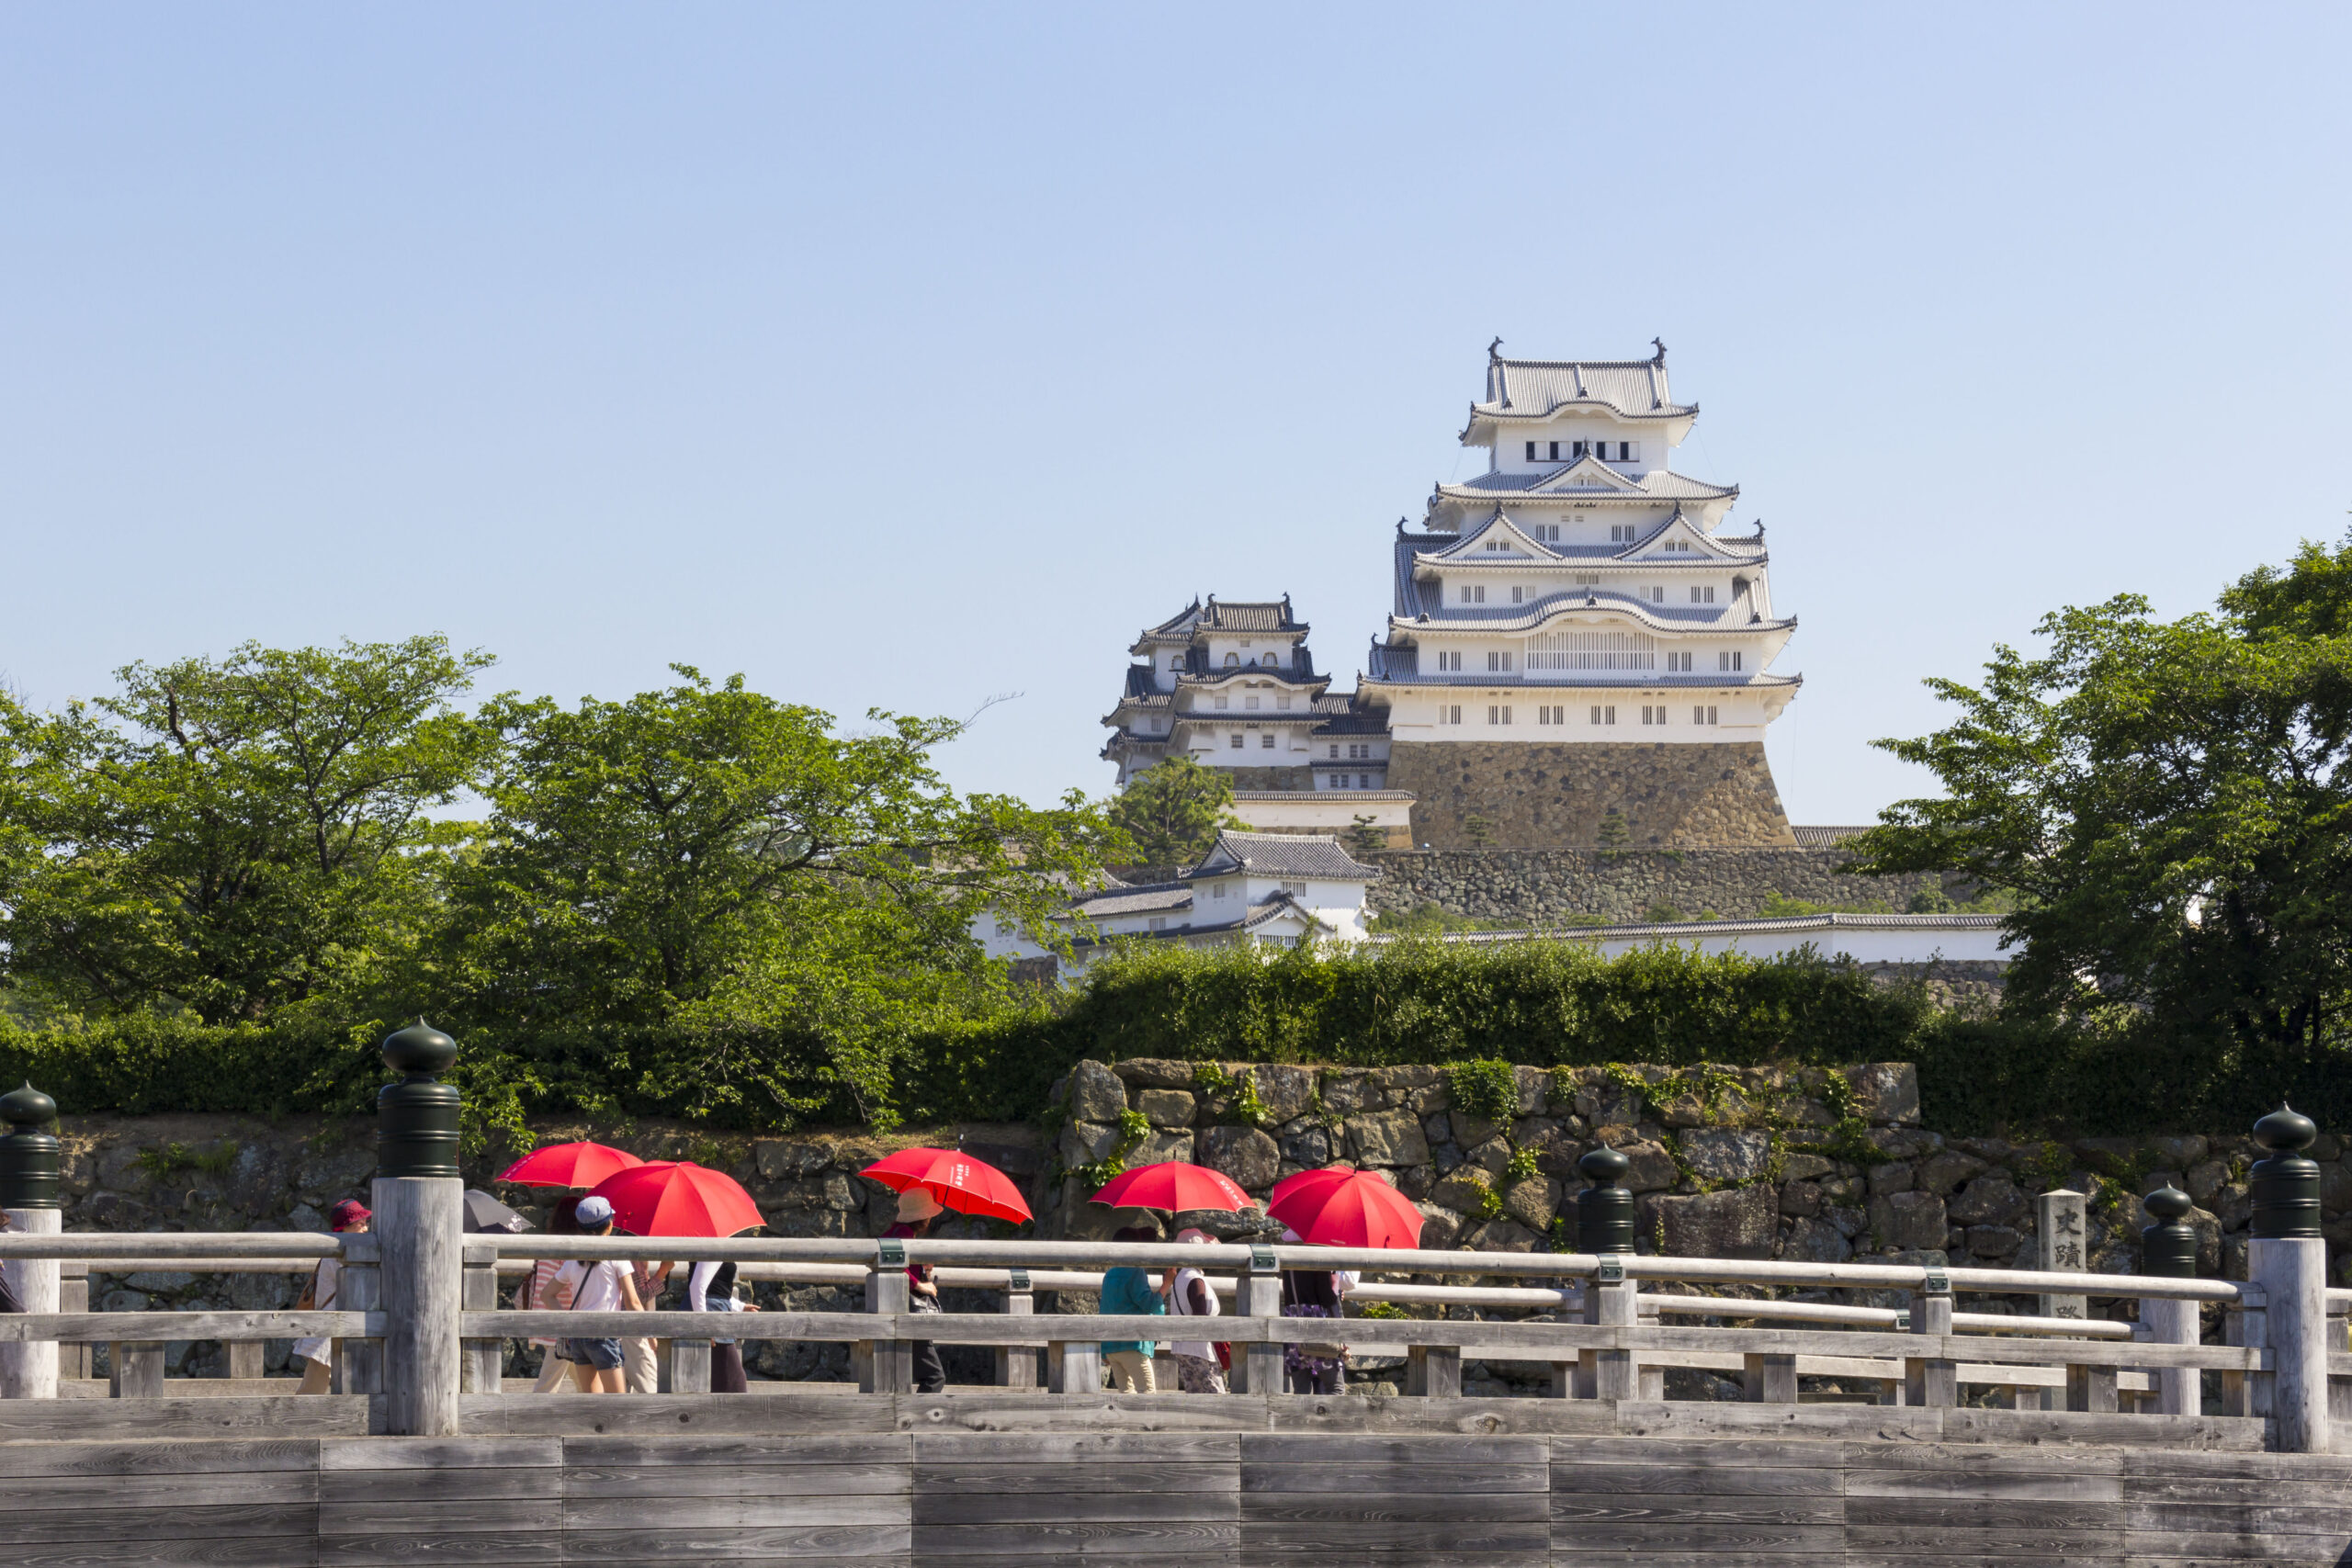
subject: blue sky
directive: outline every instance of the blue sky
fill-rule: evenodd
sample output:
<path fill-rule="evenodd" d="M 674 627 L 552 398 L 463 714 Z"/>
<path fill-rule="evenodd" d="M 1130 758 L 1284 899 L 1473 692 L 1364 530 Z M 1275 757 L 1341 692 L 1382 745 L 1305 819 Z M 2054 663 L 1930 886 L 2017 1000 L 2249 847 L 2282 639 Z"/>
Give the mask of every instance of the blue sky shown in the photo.
<path fill-rule="evenodd" d="M 2052 606 L 2135 590 L 2178 614 L 2302 537 L 2337 537 L 2352 498 L 2345 10 L 2326 6 L 834 7 L 12 6 L 0 20 L 0 671 L 38 704 L 96 692 L 128 660 L 435 630 L 500 655 L 494 687 L 619 697 L 684 660 L 854 719 L 870 706 L 956 714 L 1013 692 L 941 759 L 959 785 L 1045 796 L 1110 784 L 1097 752 L 1132 635 L 1201 592 L 1295 599 L 1344 686 L 1388 605 L 1386 539 L 1439 479 L 1482 465 L 1453 442 L 1494 334 L 1518 355 L 1635 356 L 1664 337 L 1678 394 L 1705 410 L 1677 466 L 1745 490 L 1733 525 L 1770 524 L 1778 604 L 1802 624 L 1781 665 L 1808 678 L 1770 745 L 1792 818 L 1854 822 L 1925 782 L 1866 744 L 1938 722 L 1921 677 L 1966 674 Z"/>

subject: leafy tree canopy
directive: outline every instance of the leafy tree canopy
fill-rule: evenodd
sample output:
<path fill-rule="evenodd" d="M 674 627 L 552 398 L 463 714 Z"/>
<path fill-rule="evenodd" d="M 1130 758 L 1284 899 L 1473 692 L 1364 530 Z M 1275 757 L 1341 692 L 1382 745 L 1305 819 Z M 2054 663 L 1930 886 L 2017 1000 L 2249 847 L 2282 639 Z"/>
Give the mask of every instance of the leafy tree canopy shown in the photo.
<path fill-rule="evenodd" d="M 1234 791 L 1225 770 L 1203 767 L 1190 755 L 1169 758 L 1131 779 L 1109 807 L 1109 820 L 1131 838 L 1137 864 L 1189 866 L 1213 847 L 1218 829 L 1246 826 L 1231 810 Z"/>
<path fill-rule="evenodd" d="M 116 694 L 41 715 L 0 694 L 0 943 L 9 981 L 50 1006 L 96 1013 L 185 1010 L 209 1022 L 258 1019 L 276 1010 L 376 983 L 432 913 L 427 864 L 458 830 L 426 820 L 425 810 L 452 802 L 477 776 L 495 744 L 494 733 L 450 705 L 492 660 L 482 653 L 454 653 L 439 636 L 282 651 L 246 644 L 218 663 L 203 658 L 120 669 Z"/>
<path fill-rule="evenodd" d="M 2009 977 L 2008 1004 L 2035 1016 L 2113 1021 L 2180 1038 L 2222 1037 L 2240 1053 L 2236 1066 L 2309 1060 L 2327 1043 L 2352 977 L 2352 775 L 2344 765 L 2352 720 L 2352 550 L 2306 546 L 2287 569 L 2255 571 L 2223 593 L 2218 612 L 2160 621 L 2136 595 L 2050 615 L 2038 628 L 2049 646 L 2040 658 L 1998 646 L 1980 685 L 1929 682 L 1959 716 L 1929 736 L 1878 744 L 1936 773 L 1948 795 L 1897 803 L 1857 846 L 1862 870 L 1957 870 L 2017 897 L 2007 928 L 2025 947 Z"/>
<path fill-rule="evenodd" d="M 914 1032 L 937 1025 L 1001 978 L 972 935 L 975 921 L 994 918 L 1050 942 L 1065 940 L 1048 919 L 1073 884 L 1095 880 L 1117 836 L 1077 795 L 1046 811 L 999 795 L 958 795 L 943 784 L 928 756 L 962 724 L 873 713 L 871 733 L 839 736 L 828 713 L 775 700 L 678 665 L 679 684 L 616 703 L 589 699 L 569 710 L 548 700 L 492 704 L 492 719 L 513 737 L 485 790 L 495 807 L 482 852 L 457 870 L 447 962 L 468 1011 L 531 1038 L 577 1038 L 582 1030 L 672 1026 L 687 1044 L 645 1069 L 653 1079 L 692 1078 L 707 1100 L 804 1111 L 808 1083 L 844 1087 L 868 1119 L 888 1119 L 893 1059 Z"/>

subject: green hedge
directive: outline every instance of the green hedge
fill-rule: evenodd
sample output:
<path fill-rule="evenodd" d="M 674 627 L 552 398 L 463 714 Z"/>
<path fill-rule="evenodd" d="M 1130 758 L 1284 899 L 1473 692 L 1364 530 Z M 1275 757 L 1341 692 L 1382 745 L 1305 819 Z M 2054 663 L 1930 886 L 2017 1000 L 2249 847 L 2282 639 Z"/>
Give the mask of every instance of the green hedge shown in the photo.
<path fill-rule="evenodd" d="M 1949 1134 L 2213 1132 L 2245 1126 L 2284 1095 L 2332 1130 L 2352 1130 L 2352 1079 L 2341 1060 L 2248 1062 L 2222 1042 L 2090 1035 L 2012 1021 L 1939 1013 L 1919 987 L 1881 985 L 1860 971 L 1807 954 L 1763 960 L 1659 948 L 1606 960 L 1578 943 L 1513 942 L 1488 946 L 1408 942 L 1339 954 L 1163 951 L 1105 959 L 1084 987 L 919 1038 L 896 1054 L 894 1109 L 909 1120 L 1022 1121 L 1042 1113 L 1050 1084 L 1082 1056 L 1316 1062 L 1368 1066 L 1489 1057 L 1540 1066 L 1617 1062 L 1829 1065 L 1905 1059 L 1919 1064 L 1926 1123 Z M 385 1076 L 370 1043 L 385 1026 L 356 1023 L 345 1037 L 254 1026 L 210 1029 L 175 1020 L 131 1019 L 41 1029 L 0 1021 L 0 1081 L 36 1081 L 70 1111 L 365 1111 Z M 807 1041 L 601 1030 L 515 1042 L 447 1021 L 464 1047 L 459 1081 L 489 1115 L 589 1111 L 689 1118 L 736 1129 L 856 1120 L 855 1107 L 822 1073 L 823 1054 Z M 727 1098 L 704 1063 L 721 1058 L 775 1064 L 764 1088 Z"/>

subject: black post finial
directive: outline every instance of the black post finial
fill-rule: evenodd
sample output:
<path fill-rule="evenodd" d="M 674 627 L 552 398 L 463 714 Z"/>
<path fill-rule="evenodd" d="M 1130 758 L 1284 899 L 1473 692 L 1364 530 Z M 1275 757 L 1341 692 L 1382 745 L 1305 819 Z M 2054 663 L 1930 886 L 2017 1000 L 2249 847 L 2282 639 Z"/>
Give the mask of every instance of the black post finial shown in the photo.
<path fill-rule="evenodd" d="M 28 1084 L 0 1097 L 0 1119 L 9 1123 L 9 1132 L 0 1138 L 0 1209 L 61 1209 L 60 1182 L 62 1143 L 49 1129 L 59 1114 L 55 1100 Z"/>
<path fill-rule="evenodd" d="M 2157 1278 L 2194 1278 L 2197 1274 L 2199 1247 L 2196 1230 L 2185 1221 L 2194 1205 L 2188 1195 L 2168 1185 L 2143 1196 L 2143 1205 L 2155 1222 L 2143 1230 L 2142 1273 Z"/>
<path fill-rule="evenodd" d="M 2251 1168 L 2252 1234 L 2259 1238 L 2310 1238 L 2321 1236 L 2320 1170 L 2316 1162 L 2301 1155 L 2319 1136 L 2314 1122 L 2292 1111 L 2283 1100 L 2279 1109 L 2264 1116 L 2254 1125 L 2252 1139 L 2270 1155 Z"/>
<path fill-rule="evenodd" d="M 1602 1145 L 1587 1152 L 1577 1162 L 1578 1170 L 1595 1184 L 1577 1195 L 1577 1245 L 1578 1252 L 1593 1254 L 1631 1254 L 1634 1249 L 1634 1195 L 1619 1183 L 1632 1164 L 1623 1152 Z"/>
<path fill-rule="evenodd" d="M 458 1179 L 460 1093 L 453 1087 L 438 1082 L 435 1076 L 453 1063 L 458 1048 L 453 1039 L 430 1026 L 420 1017 L 414 1023 L 390 1035 L 380 1049 L 385 1064 L 403 1075 L 401 1081 L 386 1086 L 378 1095 L 378 1176 Z"/>

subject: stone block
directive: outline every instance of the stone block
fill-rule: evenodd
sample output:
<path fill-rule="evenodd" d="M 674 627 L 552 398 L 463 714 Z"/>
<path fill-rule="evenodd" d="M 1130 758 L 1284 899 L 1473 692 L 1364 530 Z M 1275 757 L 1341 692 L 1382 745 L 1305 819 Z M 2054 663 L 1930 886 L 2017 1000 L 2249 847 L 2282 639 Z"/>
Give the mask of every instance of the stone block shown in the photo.
<path fill-rule="evenodd" d="M 1291 1122 L 1310 1109 L 1316 1098 L 1317 1074 L 1310 1069 L 1283 1066 L 1261 1066 L 1251 1069 L 1250 1075 L 1264 1110 L 1267 1123 L 1271 1125 Z"/>
<path fill-rule="evenodd" d="M 1278 1135 L 1282 1160 L 1304 1168 L 1317 1168 L 1329 1164 L 1332 1157 L 1329 1134 L 1323 1124 L 1310 1119 L 1301 1118 L 1282 1130 Z"/>
<path fill-rule="evenodd" d="M 1887 1127 L 1873 1130 L 1871 1136 L 1876 1145 L 1893 1159 L 1915 1162 L 1944 1148 L 1946 1143 L 1941 1134 L 1911 1127 Z"/>
<path fill-rule="evenodd" d="M 1669 1196 L 1658 1200 L 1658 1212 L 1664 1233 L 1664 1251 L 1671 1256 L 1737 1258 L 1767 1258 L 1772 1256 L 1778 1238 L 1777 1193 L 1769 1184 L 1762 1184 L 1690 1196 Z"/>
<path fill-rule="evenodd" d="M 1421 1165 L 1430 1162 L 1430 1151 L 1419 1122 L 1409 1111 L 1397 1111 L 1349 1117 L 1344 1125 L 1348 1145 L 1355 1158 L 1362 1164 L 1379 1166 Z"/>
<path fill-rule="evenodd" d="M 1433 1066 L 1416 1065 L 1386 1067 L 1373 1070 L 1369 1076 L 1374 1084 L 1383 1090 L 1392 1094 L 1430 1089 L 1443 1083 L 1442 1070 Z"/>
<path fill-rule="evenodd" d="M 1670 1189 L 1679 1181 L 1680 1174 L 1672 1156 L 1659 1144 L 1648 1140 L 1617 1145 L 1618 1151 L 1627 1156 L 1630 1164 L 1623 1182 L 1628 1190 L 1636 1193 Z"/>
<path fill-rule="evenodd" d="M 2352 1171 L 2340 1160 L 2324 1163 L 2320 1166 L 2321 1180 L 2321 1199 L 2324 1211 L 2329 1213 L 2340 1213 L 2352 1208 Z"/>
<path fill-rule="evenodd" d="M 2204 1159 L 2208 1152 L 2208 1143 L 2204 1137 L 2191 1134 L 2183 1136 L 2156 1136 L 2148 1140 L 2149 1146 L 2158 1162 L 2172 1168 L 2183 1169 Z"/>
<path fill-rule="evenodd" d="M 1069 1108 L 1073 1120 L 1094 1122 L 1115 1122 L 1128 1107 L 1125 1085 L 1107 1066 L 1085 1059 L 1075 1066 L 1070 1079 Z"/>
<path fill-rule="evenodd" d="M 1540 1113 L 1545 1109 L 1549 1097 L 1552 1074 L 1544 1069 L 1522 1066 L 1513 1068 L 1518 1096 L 1517 1111 L 1520 1116 L 1529 1116 Z"/>
<path fill-rule="evenodd" d="M 1965 1243 L 1970 1253 L 1980 1259 L 2014 1259 L 2026 1239 L 2023 1234 L 2011 1225 L 1998 1223 L 1970 1225 L 1965 1232 Z"/>
<path fill-rule="evenodd" d="M 1282 1162 L 1281 1150 L 1272 1138 L 1259 1129 L 1227 1125 L 1204 1130 L 1195 1140 L 1197 1162 L 1223 1173 L 1248 1190 L 1260 1191 L 1272 1185 Z"/>
<path fill-rule="evenodd" d="M 1196 1082 L 1195 1064 L 1187 1060 L 1158 1058 L 1132 1058 L 1116 1063 L 1112 1069 L 1125 1083 L 1134 1089 L 1191 1089 Z"/>
<path fill-rule="evenodd" d="M 1379 1109 L 1385 1098 L 1381 1088 L 1368 1072 L 1332 1071 L 1324 1076 L 1321 1090 L 1326 1109 L 1342 1116 Z"/>
<path fill-rule="evenodd" d="M 1916 1183 L 1916 1169 L 1909 1162 L 1894 1161 L 1871 1168 L 1869 1174 L 1870 1190 L 1874 1195 L 1884 1195 L 1914 1190 Z"/>
<path fill-rule="evenodd" d="M 1880 1063 L 1858 1066 L 1845 1075 L 1856 1094 L 1861 1114 L 1870 1123 L 1917 1126 L 1920 1119 L 1920 1101 L 1916 1066 L 1909 1063 Z"/>
<path fill-rule="evenodd" d="M 1489 1183 L 1468 1174 L 1457 1174 L 1436 1183 L 1430 1192 L 1430 1201 L 1460 1214 L 1474 1215 L 1480 1213 L 1488 1196 L 1494 1190 Z"/>
<path fill-rule="evenodd" d="M 2011 1224 L 2024 1213 L 2029 1203 L 2025 1194 L 2017 1188 L 2005 1170 L 1977 1177 L 1947 1203 L 1948 1217 L 1954 1223 L 1971 1225 Z"/>
<path fill-rule="evenodd" d="M 2184 1188 L 2198 1203 L 2209 1204 L 2228 1180 L 2228 1166 L 2222 1160 L 2207 1159 L 2189 1166 L 2184 1175 Z"/>
<path fill-rule="evenodd" d="M 1126 1157 L 1126 1165 L 1131 1168 L 1169 1162 L 1192 1163 L 1196 1140 L 1192 1133 L 1156 1129 L 1145 1137 Z"/>
<path fill-rule="evenodd" d="M 1792 1224 L 1780 1249 L 1780 1256 L 1783 1260 L 1822 1263 L 1844 1262 L 1852 1257 L 1852 1248 L 1849 1239 L 1835 1225 L 1820 1218 L 1800 1218 Z"/>
<path fill-rule="evenodd" d="M 1503 1193 L 1504 1213 L 1539 1234 L 1548 1231 L 1557 1213 L 1561 1190 L 1558 1181 L 1538 1176 L 1510 1185 Z"/>
<path fill-rule="evenodd" d="M 1465 1154 L 1464 1162 L 1483 1169 L 1490 1176 L 1498 1177 L 1508 1167 L 1514 1152 L 1509 1141 L 1498 1135 L 1488 1139 Z"/>
<path fill-rule="evenodd" d="M 1421 1250 L 1438 1251 L 1453 1249 L 1464 1222 L 1459 1214 L 1430 1201 L 1416 1201 L 1416 1207 L 1423 1216 L 1424 1222 L 1418 1245 Z"/>
<path fill-rule="evenodd" d="M 1062 1162 L 1066 1167 L 1092 1163 L 1108 1157 L 1117 1146 L 1122 1130 L 1116 1125 L 1091 1122 L 1074 1121 L 1064 1125 L 1059 1146 Z"/>
<path fill-rule="evenodd" d="M 1881 1247 L 1941 1250 L 1944 1246 L 1949 1224 L 1944 1201 L 1928 1193 L 1913 1190 L 1902 1190 L 1872 1198 L 1869 1210 L 1871 1231 Z"/>
<path fill-rule="evenodd" d="M 1472 1114 L 1456 1107 L 1449 1113 L 1453 1140 L 1466 1148 L 1474 1147 L 1495 1136 L 1502 1129 L 1499 1123 Z"/>
<path fill-rule="evenodd" d="M 1198 1103 L 1193 1094 L 1182 1090 L 1165 1089 L 1143 1089 L 1136 1094 L 1136 1107 L 1157 1128 L 1187 1128 L 1192 1124 Z"/>
<path fill-rule="evenodd" d="M 1811 1181 L 1789 1181 L 1781 1188 L 1780 1210 L 1782 1214 L 1793 1217 L 1816 1217 L 1821 1211 L 1821 1192 L 1818 1184 Z"/>
<path fill-rule="evenodd" d="M 831 1162 L 831 1152 L 821 1145 L 797 1140 L 760 1139 L 752 1144 L 754 1163 L 760 1176 L 769 1180 L 780 1180 L 806 1177 L 825 1169 Z"/>
<path fill-rule="evenodd" d="M 1497 1218 L 1471 1230 L 1458 1245 L 1468 1250 L 1525 1253 L 1536 1250 L 1543 1238 L 1511 1218 Z"/>
<path fill-rule="evenodd" d="M 1446 1111 L 1441 1111 L 1422 1115 L 1422 1123 L 1425 1136 L 1433 1146 L 1452 1141 L 1452 1128 L 1450 1117 Z"/>
<path fill-rule="evenodd" d="M 1782 1174 L 1785 1179 L 1815 1180 L 1832 1174 L 1837 1168 L 1835 1162 L 1822 1156 L 1802 1153 L 1789 1153 L 1783 1156 Z"/>
<path fill-rule="evenodd" d="M 1762 1175 L 1771 1160 L 1771 1137 L 1767 1132 L 1752 1130 L 1695 1128 L 1682 1134 L 1679 1140 L 1683 1163 L 1701 1179 L 1718 1183 L 1747 1181 Z"/>
<path fill-rule="evenodd" d="M 1918 1190 L 1946 1197 L 1959 1185 L 1986 1169 L 1983 1161 L 1963 1153 L 1947 1150 L 1930 1156 L 1917 1164 L 1915 1185 Z"/>

